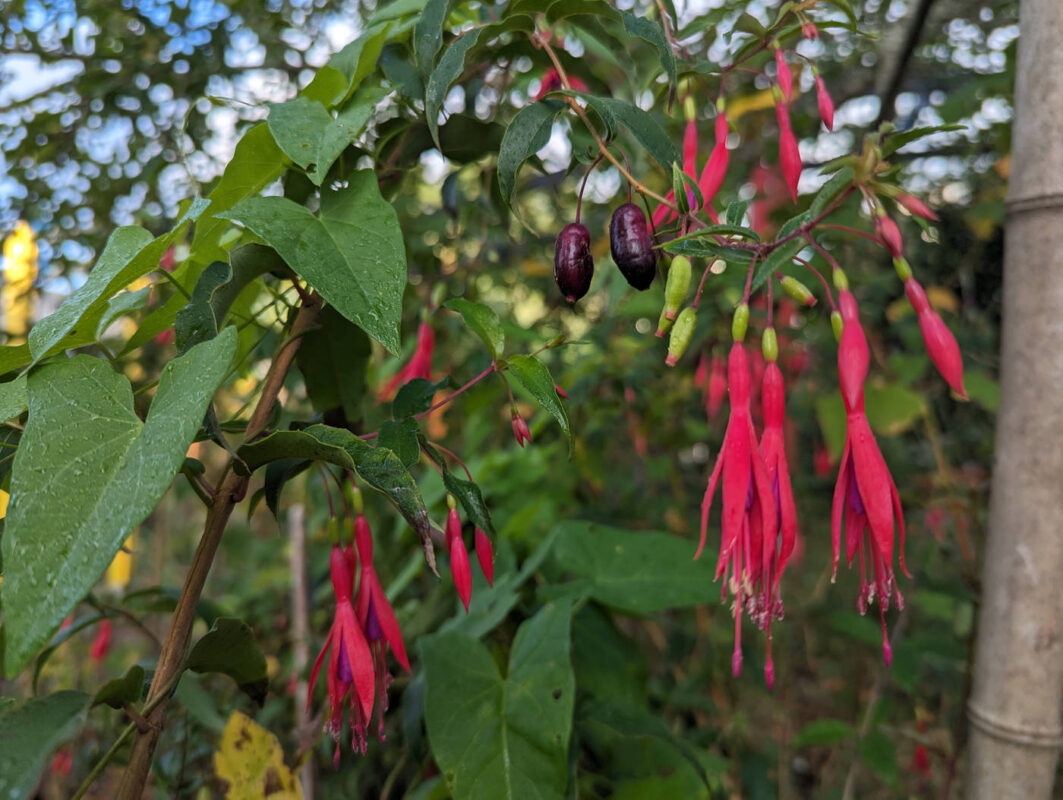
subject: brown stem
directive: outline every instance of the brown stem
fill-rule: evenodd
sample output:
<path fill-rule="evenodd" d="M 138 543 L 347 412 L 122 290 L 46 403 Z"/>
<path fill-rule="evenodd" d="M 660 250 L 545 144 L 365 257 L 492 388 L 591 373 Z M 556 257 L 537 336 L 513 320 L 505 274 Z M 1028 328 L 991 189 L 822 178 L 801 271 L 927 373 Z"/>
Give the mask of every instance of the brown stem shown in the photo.
<path fill-rule="evenodd" d="M 235 506 L 245 495 L 249 478 L 236 473 L 230 460 L 212 505 L 208 511 L 204 529 L 174 613 L 172 623 L 158 660 L 147 702 L 152 709 L 145 717 L 150 728 L 137 736 L 117 796 L 117 800 L 140 800 L 150 772 L 152 757 L 164 724 L 165 716 L 165 698 L 160 696 L 164 688 L 173 686 L 181 670 L 199 599 L 227 522 Z M 298 349 L 302 333 L 316 323 L 321 301 L 316 295 L 297 314 L 289 337 L 277 352 L 264 382 L 261 395 L 247 427 L 245 437 L 248 441 L 265 428 L 281 387 Z"/>

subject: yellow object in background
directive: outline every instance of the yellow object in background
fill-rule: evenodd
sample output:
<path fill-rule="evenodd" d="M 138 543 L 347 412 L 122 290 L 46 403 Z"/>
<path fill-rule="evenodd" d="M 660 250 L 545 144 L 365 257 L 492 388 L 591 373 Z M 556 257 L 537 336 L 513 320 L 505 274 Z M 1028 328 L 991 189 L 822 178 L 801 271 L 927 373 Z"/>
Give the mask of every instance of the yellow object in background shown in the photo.
<path fill-rule="evenodd" d="M 114 590 L 118 591 L 127 587 L 131 579 L 131 573 L 133 561 L 133 552 L 136 542 L 136 531 L 129 536 L 121 550 L 117 553 L 106 571 L 105 578 L 107 585 Z"/>
<path fill-rule="evenodd" d="M 214 754 L 214 764 L 217 778 L 226 785 L 224 797 L 228 800 L 260 800 L 267 797 L 271 800 L 302 800 L 303 795 L 299 781 L 285 764 L 283 750 L 276 736 L 239 711 L 234 711 L 229 718 L 218 749 Z"/>
<path fill-rule="evenodd" d="M 15 340 L 22 340 L 28 331 L 33 301 L 32 288 L 38 274 L 38 261 L 39 251 L 35 241 L 32 229 L 26 221 L 19 221 L 14 230 L 3 242 L 3 285 L 0 291 L 0 305 L 3 315 L 3 329 Z"/>

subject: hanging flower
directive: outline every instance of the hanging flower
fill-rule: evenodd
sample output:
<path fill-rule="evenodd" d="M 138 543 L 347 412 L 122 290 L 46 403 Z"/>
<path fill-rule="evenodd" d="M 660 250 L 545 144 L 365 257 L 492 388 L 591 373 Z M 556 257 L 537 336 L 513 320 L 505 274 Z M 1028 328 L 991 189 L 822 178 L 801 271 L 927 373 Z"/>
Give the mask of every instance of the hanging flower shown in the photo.
<path fill-rule="evenodd" d="M 89 651 L 89 656 L 92 661 L 98 664 L 104 660 L 110 651 L 112 642 L 112 623 L 110 619 L 103 619 L 100 624 L 95 637 Z"/>
<path fill-rule="evenodd" d="M 825 84 L 821 75 L 817 71 L 815 74 L 815 82 L 817 94 L 817 102 L 820 115 L 825 126 L 829 131 L 833 131 L 834 113 L 834 107 L 832 99 L 826 88 Z"/>
<path fill-rule="evenodd" d="M 336 740 L 334 760 L 338 769 L 340 747 L 339 740 L 345 702 L 349 703 L 352 734 L 352 747 L 364 754 L 366 750 L 366 729 L 372 714 L 375 687 L 374 660 L 352 603 L 353 576 L 348 567 L 347 557 L 338 546 L 333 546 L 330 556 L 330 575 L 336 600 L 334 618 L 325 642 L 312 668 L 307 696 L 307 709 L 311 706 L 313 690 L 326 655 L 329 654 L 327 680 L 329 707 L 326 728 Z"/>
<path fill-rule="evenodd" d="M 728 388 L 730 399 L 730 416 L 723 443 L 704 495 L 701 510 L 701 535 L 695 558 L 699 557 L 705 543 L 710 512 L 716 488 L 722 475 L 723 487 L 722 536 L 715 577 L 724 579 L 723 593 L 730 591 L 734 597 L 735 639 L 732 661 L 733 674 L 739 675 L 742 663 L 741 642 L 741 619 L 743 606 L 760 628 L 765 628 L 772 610 L 764 603 L 766 566 L 770 566 L 776 534 L 777 515 L 773 491 L 758 446 L 750 410 L 750 372 L 747 354 L 741 341 L 734 341 L 728 360 Z"/>
<path fill-rule="evenodd" d="M 445 528 L 446 544 L 450 554 L 451 570 L 457 592 L 467 613 L 471 596 L 471 573 L 467 550 L 462 538 L 462 528 L 460 518 L 456 508 L 456 500 L 449 494 L 447 498 L 449 509 Z"/>
<path fill-rule="evenodd" d="M 410 360 L 379 392 L 379 399 L 383 401 L 391 397 L 400 386 L 416 378 L 431 379 L 431 363 L 434 347 L 435 339 L 433 330 L 427 321 L 422 321 L 419 326 L 415 350 Z"/>
<path fill-rule="evenodd" d="M 489 538 L 485 532 L 477 526 L 475 529 L 475 550 L 479 564 L 489 586 L 493 586 L 493 566 L 494 558 L 493 549 Z"/>
<path fill-rule="evenodd" d="M 798 184 L 802 170 L 800 155 L 796 138 L 793 132 L 787 106 L 782 101 L 781 95 L 776 88 L 776 97 L 775 108 L 780 137 L 779 142 L 779 161 L 782 174 L 794 202 L 796 202 Z"/>
<path fill-rule="evenodd" d="M 383 715 L 388 706 L 387 689 L 392 679 L 386 668 L 385 649 L 389 647 L 400 665 L 409 673 L 410 669 L 400 628 L 393 609 L 384 592 L 374 566 L 372 534 L 367 519 L 360 511 L 355 518 L 354 531 L 358 554 L 361 559 L 361 572 L 356 604 L 357 618 L 364 632 L 372 656 L 378 712 L 378 734 L 380 739 L 384 740 Z"/>
<path fill-rule="evenodd" d="M 839 305 L 844 326 L 839 347 L 838 362 L 840 383 L 847 416 L 846 437 L 832 503 L 832 542 L 833 562 L 832 579 L 836 575 L 841 549 L 841 533 L 844 519 L 847 564 L 851 567 L 854 556 L 859 556 L 860 586 L 858 608 L 863 615 L 871 603 L 878 601 L 882 629 L 884 661 L 891 663 L 891 652 L 886 631 L 885 614 L 893 597 L 898 608 L 903 607 L 903 597 L 897 587 L 892 567 L 895 520 L 900 542 L 900 567 L 907 574 L 903 556 L 904 538 L 903 514 L 897 490 L 865 416 L 863 384 L 867 374 L 869 358 L 867 342 L 860 324 L 856 301 L 847 289 L 839 291 Z"/>
<path fill-rule="evenodd" d="M 721 188 L 729 162 L 729 152 L 727 148 L 728 126 L 728 121 L 722 105 L 717 103 L 718 112 L 714 123 L 715 143 L 709 158 L 699 178 L 698 184 L 703 197 L 705 207 L 708 207 L 712 200 Z"/>
<path fill-rule="evenodd" d="M 955 338 L 944 322 L 930 304 L 921 285 L 912 277 L 908 268 L 909 277 L 904 282 L 906 294 L 912 307 L 916 312 L 924 344 L 931 360 L 939 372 L 953 390 L 963 398 L 967 397 L 964 385 L 962 356 Z"/>
<path fill-rule="evenodd" d="M 786 60 L 784 51 L 780 48 L 776 47 L 774 51 L 774 59 L 776 67 L 778 84 L 784 98 L 788 103 L 792 98 L 792 90 L 793 82 L 791 70 Z"/>

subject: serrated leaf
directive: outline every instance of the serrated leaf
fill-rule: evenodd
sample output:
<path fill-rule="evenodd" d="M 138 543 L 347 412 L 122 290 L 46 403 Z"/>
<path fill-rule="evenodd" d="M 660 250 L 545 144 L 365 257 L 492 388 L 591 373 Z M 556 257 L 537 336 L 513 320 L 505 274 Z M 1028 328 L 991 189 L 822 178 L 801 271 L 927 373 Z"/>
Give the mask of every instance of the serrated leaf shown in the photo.
<path fill-rule="evenodd" d="M 642 17 L 638 17 L 627 11 L 620 11 L 625 29 L 628 33 L 639 37 L 650 43 L 657 49 L 660 56 L 662 66 L 668 76 L 670 85 L 674 88 L 678 81 L 675 55 L 659 22 Z"/>
<path fill-rule="evenodd" d="M 216 388 L 227 374 L 238 341 L 235 328 L 228 329 L 165 365 L 145 423 L 134 412 L 132 390 L 126 378 L 114 372 L 106 362 L 86 355 L 50 363 L 31 374 L 28 383 L 29 418 L 15 460 L 2 547 L 5 573 L 2 592 L 6 633 L 5 668 L 12 676 L 50 636 L 67 614 L 97 580 L 130 533 L 152 511 L 181 465 Z"/>
<path fill-rule="evenodd" d="M 373 170 L 361 170 L 351 175 L 346 188 L 322 192 L 320 213 L 316 214 L 284 197 L 265 197 L 246 199 L 222 215 L 246 226 L 276 250 L 289 266 L 310 283 L 328 303 L 393 353 L 400 350 L 398 330 L 401 317 L 401 300 L 406 281 L 405 244 L 395 211 L 380 194 Z"/>
<path fill-rule="evenodd" d="M 851 186 L 854 178 L 854 171 L 852 167 L 843 167 L 830 178 L 819 190 L 810 205 L 809 212 L 811 217 L 817 217 L 824 212 L 829 205 L 847 188 Z"/>
<path fill-rule="evenodd" d="M 476 800 L 487 797 L 503 800 L 563 800 L 567 783 L 568 741 L 571 734 L 575 683 L 570 658 L 570 603 L 556 602 L 547 605 L 521 625 L 514 640 L 505 677 L 501 675 L 489 650 L 475 639 L 454 631 L 420 639 L 420 646 L 426 677 L 425 718 L 431 749 L 455 800 Z"/>
<path fill-rule="evenodd" d="M 498 315 L 489 307 L 481 303 L 469 301 L 463 298 L 456 298 L 444 303 L 445 307 L 458 313 L 462 316 L 466 324 L 485 344 L 493 358 L 497 358 L 502 355 L 505 341 L 505 335 Z"/>
<path fill-rule="evenodd" d="M 121 709 L 127 704 L 133 704 L 141 701 L 145 688 L 145 671 L 143 667 L 135 664 L 129 668 L 123 677 L 111 680 L 104 684 L 94 695 L 91 703 L 92 707 L 103 704 L 115 709 Z"/>
<path fill-rule="evenodd" d="M 252 629 L 243 620 L 229 617 L 219 617 L 208 632 L 193 646 L 187 661 L 188 669 L 200 673 L 214 672 L 224 674 L 233 679 L 241 689 L 260 706 L 264 703 L 268 688 L 268 680 L 266 660 L 254 637 Z"/>
<path fill-rule="evenodd" d="M 48 759 L 59 745 L 74 736 L 83 724 L 90 695 L 74 691 L 62 691 L 51 695 L 31 699 L 19 704 L 10 703 L 0 706 L 0 796 L 17 800 L 30 797 Z"/>
<path fill-rule="evenodd" d="M 517 355 L 507 360 L 507 371 L 520 382 L 543 408 L 555 418 L 569 441 L 570 453 L 572 448 L 572 432 L 566 408 L 557 393 L 555 382 L 545 364 L 535 356 Z"/>
<path fill-rule="evenodd" d="M 843 721 L 834 719 L 820 719 L 806 724 L 794 737 L 790 743 L 790 748 L 795 749 L 810 746 L 835 745 L 851 738 L 855 733 L 853 726 Z"/>
<path fill-rule="evenodd" d="M 506 129 L 499 149 L 497 170 L 501 199 L 507 209 L 510 205 L 518 171 L 523 163 L 549 142 L 553 123 L 560 110 L 560 106 L 550 101 L 539 101 L 523 108 L 516 114 Z"/>

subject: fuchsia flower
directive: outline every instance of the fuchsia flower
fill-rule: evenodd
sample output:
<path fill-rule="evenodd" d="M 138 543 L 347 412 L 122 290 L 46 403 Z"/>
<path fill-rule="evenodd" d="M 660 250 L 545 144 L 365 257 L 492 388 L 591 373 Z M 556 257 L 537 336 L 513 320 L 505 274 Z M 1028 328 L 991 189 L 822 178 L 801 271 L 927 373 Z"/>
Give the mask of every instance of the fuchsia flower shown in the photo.
<path fill-rule="evenodd" d="M 523 448 L 525 444 L 531 442 L 530 431 L 525 421 L 519 413 L 514 410 L 511 419 L 513 433 L 519 446 Z"/>
<path fill-rule="evenodd" d="M 908 277 L 905 283 L 905 291 L 912 308 L 916 311 L 925 347 L 936 368 L 952 389 L 963 398 L 967 397 L 963 380 L 963 366 L 961 353 L 954 337 L 938 314 L 929 303 L 921 286 L 913 277 Z"/>
<path fill-rule="evenodd" d="M 715 143 L 709 158 L 699 178 L 698 184 L 703 197 L 705 207 L 708 207 L 722 185 L 729 162 L 729 153 L 727 148 L 728 122 L 725 111 L 720 108 L 715 119 Z"/>
<path fill-rule="evenodd" d="M 916 197 L 909 194 L 901 193 L 896 198 L 896 202 L 910 213 L 928 220 L 935 221 L 939 220 L 938 215 L 929 208 L 923 201 Z"/>
<path fill-rule="evenodd" d="M 834 111 L 834 107 L 832 99 L 826 88 L 825 84 L 821 75 L 815 73 L 815 81 L 818 107 L 821 118 L 825 126 L 829 131 L 833 131 Z"/>
<path fill-rule="evenodd" d="M 784 99 L 788 102 L 792 99 L 792 90 L 793 82 L 791 70 L 786 60 L 784 51 L 780 48 L 776 48 L 774 52 L 774 57 L 777 73 L 777 81 L 782 93 Z"/>
<path fill-rule="evenodd" d="M 103 619 L 100 624 L 95 637 L 89 651 L 89 656 L 92 661 L 98 664 L 104 660 L 111 649 L 113 629 L 111 619 Z"/>
<path fill-rule="evenodd" d="M 430 379 L 432 354 L 433 354 L 435 339 L 433 330 L 426 320 L 419 324 L 416 348 L 410 360 L 379 392 L 379 400 L 387 399 L 402 385 L 416 378 Z"/>
<path fill-rule="evenodd" d="M 818 39 L 819 34 L 818 29 L 815 24 L 807 20 L 802 20 L 801 25 L 801 33 L 806 39 L 811 41 Z"/>
<path fill-rule="evenodd" d="M 348 556 L 337 546 L 333 546 L 330 556 L 330 574 L 336 601 L 334 619 L 325 642 L 312 668 L 307 696 L 307 709 L 311 706 L 313 690 L 327 652 L 329 656 L 327 675 L 329 706 L 326 728 L 336 740 L 334 760 L 338 769 L 340 747 L 339 734 L 342 727 L 343 707 L 345 702 L 349 702 L 352 733 L 352 748 L 364 754 L 366 750 L 366 729 L 373 710 L 375 686 L 374 659 L 356 615 L 352 601 L 354 576 L 348 565 Z"/>
<path fill-rule="evenodd" d="M 541 78 L 539 90 L 533 99 L 537 102 L 551 92 L 556 91 L 563 88 L 561 78 L 556 69 L 551 67 L 546 70 Z M 569 82 L 572 89 L 584 92 L 588 89 L 587 85 L 579 78 L 575 76 L 569 76 Z"/>
<path fill-rule="evenodd" d="M 877 598 L 882 626 L 884 660 L 888 666 L 892 660 L 886 631 L 885 614 L 893 596 L 899 609 L 903 607 L 903 598 L 897 586 L 892 566 L 895 520 L 899 536 L 899 556 L 901 569 L 908 575 L 904 562 L 904 520 L 898 492 L 865 415 L 863 386 L 868 370 L 869 356 L 866 338 L 860 324 L 856 301 L 847 289 L 839 291 L 839 303 L 844 325 L 838 353 L 839 378 L 847 416 L 846 437 L 832 504 L 832 523 L 833 579 L 836 575 L 841 548 L 841 532 L 844 518 L 847 563 L 851 567 L 854 556 L 859 555 L 860 591 L 857 605 L 862 615 Z M 868 571 L 873 575 L 869 584 Z"/>
<path fill-rule="evenodd" d="M 792 129 L 787 106 L 777 97 L 775 105 L 776 116 L 780 134 L 779 147 L 779 158 L 780 168 L 794 202 L 797 198 L 797 188 L 802 169 L 798 145 Z"/>
<path fill-rule="evenodd" d="M 741 619 L 743 606 L 760 628 L 765 628 L 775 610 L 769 601 L 771 585 L 770 574 L 775 551 L 777 515 L 774 493 L 758 445 L 750 410 L 750 373 L 747 353 L 741 342 L 737 341 L 732 346 L 728 361 L 728 387 L 730 398 L 730 416 L 723 443 L 703 498 L 701 513 L 701 535 L 695 559 L 699 557 L 704 546 L 713 498 L 722 473 L 723 485 L 722 536 L 715 577 L 725 579 L 723 589 L 724 597 L 729 589 L 734 597 L 735 641 L 732 662 L 733 673 L 737 676 L 742 668 Z"/>
<path fill-rule="evenodd" d="M 384 741 L 383 715 L 388 706 L 387 689 L 391 679 L 386 667 L 385 648 L 389 647 L 400 665 L 409 673 L 410 669 L 400 628 L 392 607 L 384 592 L 373 563 L 373 546 L 371 530 L 367 520 L 363 514 L 357 513 L 354 530 L 358 553 L 361 558 L 361 572 L 356 604 L 357 617 L 367 640 L 372 656 L 376 695 L 378 699 L 378 737 Z"/>
<path fill-rule="evenodd" d="M 874 223 L 877 236 L 894 258 L 901 258 L 903 254 L 903 239 L 899 228 L 896 222 L 883 211 L 874 215 Z"/>
<path fill-rule="evenodd" d="M 774 683 L 774 672 L 771 657 L 771 641 L 770 624 L 772 616 L 782 617 L 782 605 L 779 587 L 780 578 L 795 547 L 797 536 L 796 510 L 786 457 L 783 428 L 785 415 L 785 405 L 783 377 L 775 360 L 770 360 L 765 368 L 762 387 L 762 403 L 764 427 L 760 443 L 760 452 L 774 496 L 776 508 L 775 526 L 778 532 L 778 550 L 774 547 L 776 540 L 765 542 L 765 551 L 772 551 L 770 561 L 764 565 L 770 570 L 765 577 L 765 603 L 769 612 L 767 616 L 767 644 L 766 679 L 770 689 Z"/>
<path fill-rule="evenodd" d="M 727 369 L 726 362 L 721 357 L 714 355 L 708 380 L 708 386 L 706 406 L 707 415 L 711 419 L 715 417 L 721 408 L 723 400 L 727 392 Z"/>
<path fill-rule="evenodd" d="M 474 543 L 476 555 L 482 571 L 487 581 L 489 586 L 493 586 L 493 563 L 494 559 L 493 550 L 490 540 L 485 532 L 476 526 Z"/>
<path fill-rule="evenodd" d="M 456 508 L 449 508 L 445 529 L 446 543 L 450 554 L 451 570 L 457 592 L 467 613 L 471 596 L 471 573 L 468 555 L 461 533 L 461 522 Z"/>

